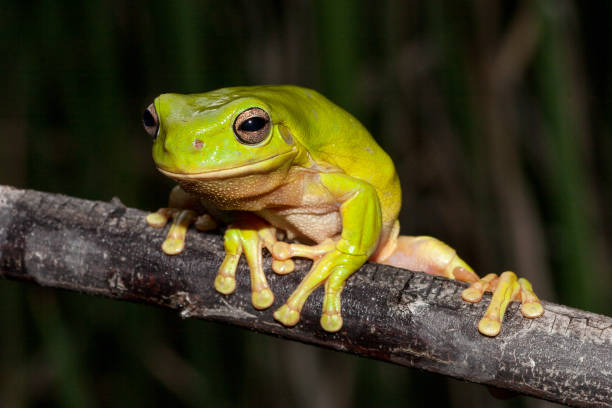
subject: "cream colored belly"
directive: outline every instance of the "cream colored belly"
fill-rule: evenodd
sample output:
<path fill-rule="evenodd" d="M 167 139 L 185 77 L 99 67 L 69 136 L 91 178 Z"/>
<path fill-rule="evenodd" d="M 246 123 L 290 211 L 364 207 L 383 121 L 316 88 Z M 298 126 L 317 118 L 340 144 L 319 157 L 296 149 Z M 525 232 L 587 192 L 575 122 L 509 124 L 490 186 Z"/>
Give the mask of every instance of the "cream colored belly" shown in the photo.
<path fill-rule="evenodd" d="M 265 209 L 256 213 L 275 227 L 286 231 L 289 239 L 304 239 L 318 243 L 328 238 L 334 237 L 340 234 L 342 229 L 341 217 L 339 211 L 333 211 L 325 213 L 310 212 L 303 209 L 297 209 L 275 210 Z"/>

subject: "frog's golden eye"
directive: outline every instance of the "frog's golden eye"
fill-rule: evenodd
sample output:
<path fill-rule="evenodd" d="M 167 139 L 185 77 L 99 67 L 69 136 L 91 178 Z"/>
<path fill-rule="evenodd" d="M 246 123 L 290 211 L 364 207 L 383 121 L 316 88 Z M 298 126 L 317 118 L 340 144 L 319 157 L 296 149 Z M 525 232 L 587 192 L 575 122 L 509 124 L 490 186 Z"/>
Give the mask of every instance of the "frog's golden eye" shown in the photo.
<path fill-rule="evenodd" d="M 271 122 L 268 113 L 264 110 L 258 107 L 254 107 L 246 110 L 239 114 L 234 121 L 233 128 L 235 134 L 239 141 L 244 144 L 256 144 L 261 142 L 266 139 L 270 132 L 271 128 Z"/>
<path fill-rule="evenodd" d="M 154 104 L 152 103 L 147 107 L 143 113 L 142 121 L 145 129 L 150 136 L 155 140 L 158 136 L 160 125 L 158 116 Z"/>

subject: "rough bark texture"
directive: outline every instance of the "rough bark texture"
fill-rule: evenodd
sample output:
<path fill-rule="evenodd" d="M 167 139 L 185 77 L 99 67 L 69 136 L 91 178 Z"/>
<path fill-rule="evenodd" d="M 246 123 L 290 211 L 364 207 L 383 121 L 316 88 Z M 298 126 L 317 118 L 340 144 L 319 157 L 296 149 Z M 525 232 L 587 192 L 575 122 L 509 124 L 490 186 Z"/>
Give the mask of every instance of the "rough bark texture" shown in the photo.
<path fill-rule="evenodd" d="M 286 328 L 275 322 L 272 315 L 301 280 L 311 262 L 297 260 L 296 272 L 287 276 L 267 275 L 277 301 L 269 310 L 257 311 L 251 306 L 249 276 L 245 261 L 240 262 L 236 294 L 223 296 L 212 287 L 216 271 L 223 258 L 223 245 L 220 235 L 189 231 L 185 252 L 176 256 L 165 256 L 159 249 L 166 231 L 149 228 L 144 221 L 145 212 L 124 207 L 120 202 L 95 202 L 57 195 L 0 186 L 0 274 L 5 278 L 28 281 L 45 286 L 152 304 L 177 309 L 183 318 L 191 317 L 232 324 L 264 333 L 447 375 L 461 379 L 511 390 L 565 404 L 579 406 L 612 406 L 612 318 L 546 302 L 544 316 L 535 320 L 523 319 L 516 303 L 507 312 L 501 335 L 488 339 L 477 332 L 476 323 L 484 311 L 489 297 L 479 304 L 467 304 L 459 297 L 464 284 L 442 278 L 376 264 L 367 264 L 350 278 L 343 293 L 344 328 L 337 334 L 326 333 L 318 326 L 323 293 L 319 289 L 308 299 L 300 322 L 295 328 Z M 266 270 L 271 272 L 269 256 L 266 260 Z"/>

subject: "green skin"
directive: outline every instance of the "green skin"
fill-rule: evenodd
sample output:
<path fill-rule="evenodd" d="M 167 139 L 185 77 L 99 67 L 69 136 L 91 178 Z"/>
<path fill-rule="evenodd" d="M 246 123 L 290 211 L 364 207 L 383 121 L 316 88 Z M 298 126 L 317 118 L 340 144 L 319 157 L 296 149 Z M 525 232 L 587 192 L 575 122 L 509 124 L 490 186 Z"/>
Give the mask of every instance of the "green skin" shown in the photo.
<path fill-rule="evenodd" d="M 216 290 L 229 295 L 235 288 L 235 269 L 240 256 L 244 253 L 250 266 L 254 306 L 259 309 L 269 307 L 274 301 L 261 267 L 261 248 L 267 246 L 275 260 L 272 268 L 279 274 L 293 271 L 292 257 L 299 256 L 314 259 L 313 268 L 288 300 L 273 316 L 287 327 L 297 324 L 303 304 L 314 289 L 324 283 L 325 291 L 321 324 L 326 331 L 338 331 L 342 326 L 340 295 L 346 279 L 367 260 L 422 270 L 474 283 L 479 279 L 451 248 L 431 237 L 398 237 L 399 227 L 397 217 L 401 203 L 401 189 L 392 161 L 356 119 L 315 91 L 293 86 L 258 86 L 226 88 L 206 93 L 189 95 L 167 94 L 159 95 L 145 113 L 145 128 L 154 137 L 153 160 L 160 171 L 178 182 L 179 186 L 171 195 L 169 207 L 149 216 L 149 225 L 160 227 L 170 218 L 175 219 L 163 248 L 166 253 L 175 254 L 183 251 L 186 228 L 193 222 L 205 224 L 192 210 L 206 209 L 217 218 L 231 217 L 231 223 L 225 233 L 226 256 L 215 282 Z M 276 230 L 283 230 L 288 237 L 313 246 L 276 241 Z M 241 129 L 239 125 L 252 116 L 267 127 L 253 131 L 255 125 Z M 516 280 L 508 284 L 511 289 L 519 287 Z M 497 307 L 491 315 L 500 315 Z"/>

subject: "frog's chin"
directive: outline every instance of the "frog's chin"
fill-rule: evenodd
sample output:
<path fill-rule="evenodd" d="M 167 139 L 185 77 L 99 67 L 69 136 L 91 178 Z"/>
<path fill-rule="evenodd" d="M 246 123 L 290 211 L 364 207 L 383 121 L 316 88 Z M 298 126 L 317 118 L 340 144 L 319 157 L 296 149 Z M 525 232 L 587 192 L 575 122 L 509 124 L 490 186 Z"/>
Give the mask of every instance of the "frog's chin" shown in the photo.
<path fill-rule="evenodd" d="M 212 180 L 234 178 L 249 175 L 270 173 L 287 163 L 297 154 L 296 150 L 292 150 L 255 162 L 225 169 L 211 170 L 194 173 L 186 173 L 170 171 L 162 168 L 158 166 L 157 169 L 163 174 L 177 181 L 184 180 Z"/>

